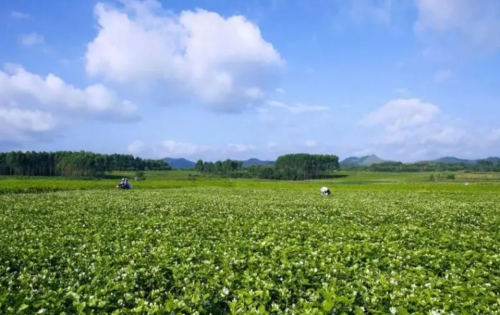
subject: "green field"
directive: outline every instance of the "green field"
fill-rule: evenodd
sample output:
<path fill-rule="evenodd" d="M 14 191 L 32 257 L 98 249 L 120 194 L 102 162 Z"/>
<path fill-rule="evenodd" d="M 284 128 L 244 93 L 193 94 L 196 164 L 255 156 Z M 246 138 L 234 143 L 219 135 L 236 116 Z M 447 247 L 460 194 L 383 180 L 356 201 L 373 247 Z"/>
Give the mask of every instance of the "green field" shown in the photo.
<path fill-rule="evenodd" d="M 224 179 L 187 179 L 188 171 L 146 173 L 146 181 L 132 182 L 134 190 L 118 192 L 114 187 L 118 177 L 131 174 L 115 174 L 116 178 L 103 180 L 33 179 L 0 178 L 0 314 L 423 314 L 500 314 L 500 185 L 498 174 L 456 174 L 456 180 L 429 182 L 429 174 L 338 173 L 346 176 L 326 181 L 288 182 Z M 332 188 L 332 197 L 320 197 L 319 188 L 324 185 Z"/>

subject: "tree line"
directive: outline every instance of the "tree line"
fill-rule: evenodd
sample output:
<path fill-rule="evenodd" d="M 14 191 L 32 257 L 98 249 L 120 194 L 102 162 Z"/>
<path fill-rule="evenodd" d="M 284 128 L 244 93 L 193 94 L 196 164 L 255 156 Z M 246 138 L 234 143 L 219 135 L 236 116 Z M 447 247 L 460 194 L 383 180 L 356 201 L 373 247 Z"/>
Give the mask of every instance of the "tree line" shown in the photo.
<path fill-rule="evenodd" d="M 171 170 L 170 165 L 162 160 L 142 159 L 133 155 L 117 154 L 102 154 L 84 151 L 76 152 L 71 151 L 39 152 L 30 151 L 24 152 L 12 152 L 0 153 L 0 175 L 35 176 L 57 176 L 80 177 L 103 177 L 107 172 L 118 171 Z"/>
<path fill-rule="evenodd" d="M 243 167 L 243 162 L 235 160 L 228 159 L 224 161 L 208 162 L 200 159 L 196 163 L 194 169 L 199 172 L 207 176 L 217 176 L 239 178 L 253 178 L 283 180 L 305 180 L 325 178 L 332 176 L 332 172 L 339 170 L 339 158 L 335 155 L 327 155 L 298 153 L 300 154 L 287 154 L 278 157 L 273 166 L 255 166 Z"/>
<path fill-rule="evenodd" d="M 401 162 L 386 162 L 376 163 L 369 166 L 343 165 L 341 169 L 348 170 L 384 172 L 425 172 L 448 171 L 457 171 L 480 172 L 500 172 L 500 161 L 494 162 L 490 160 L 480 160 L 476 163 L 427 163 L 423 162 L 419 163 L 413 163 L 405 164 Z"/>

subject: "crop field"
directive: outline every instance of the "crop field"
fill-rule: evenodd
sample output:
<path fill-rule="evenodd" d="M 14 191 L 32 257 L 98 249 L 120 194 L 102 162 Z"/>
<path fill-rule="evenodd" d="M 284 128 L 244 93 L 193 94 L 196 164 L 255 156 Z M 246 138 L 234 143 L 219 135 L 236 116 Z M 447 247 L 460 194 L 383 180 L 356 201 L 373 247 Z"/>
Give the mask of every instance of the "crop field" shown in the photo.
<path fill-rule="evenodd" d="M 329 182 L 304 182 L 300 183 L 220 180 L 190 181 L 171 180 L 138 182 L 132 191 L 115 191 L 112 181 L 18 180 L 0 179 L 0 314 L 426 314 L 500 314 L 500 185 L 495 183 L 421 183 L 381 181 L 363 185 Z M 325 184 L 332 189 L 332 197 L 320 197 L 319 188 Z"/>

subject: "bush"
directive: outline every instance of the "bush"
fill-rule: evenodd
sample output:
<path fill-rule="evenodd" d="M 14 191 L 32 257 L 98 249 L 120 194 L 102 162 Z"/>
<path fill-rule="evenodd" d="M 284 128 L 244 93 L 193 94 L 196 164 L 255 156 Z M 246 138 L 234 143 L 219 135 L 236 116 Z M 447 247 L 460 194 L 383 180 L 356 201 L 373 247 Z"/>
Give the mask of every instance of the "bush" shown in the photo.
<path fill-rule="evenodd" d="M 135 174 L 135 180 L 144 180 L 146 179 L 144 175 L 144 171 L 136 171 Z"/>

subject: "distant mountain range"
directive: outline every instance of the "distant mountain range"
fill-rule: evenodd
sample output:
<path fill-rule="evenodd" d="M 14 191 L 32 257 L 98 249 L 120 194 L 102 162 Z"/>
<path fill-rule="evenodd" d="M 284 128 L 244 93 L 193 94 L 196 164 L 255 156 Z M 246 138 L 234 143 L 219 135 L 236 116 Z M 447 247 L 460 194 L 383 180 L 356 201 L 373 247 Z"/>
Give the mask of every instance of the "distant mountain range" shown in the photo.
<path fill-rule="evenodd" d="M 262 160 L 260 160 L 256 158 L 250 158 L 250 159 L 243 161 L 243 167 L 256 166 L 270 166 L 274 164 L 274 161 Z"/>
<path fill-rule="evenodd" d="M 168 158 L 168 157 L 163 159 L 163 161 L 167 163 L 174 169 L 193 169 L 196 163 L 192 161 L 190 161 L 184 158 Z M 243 161 L 243 167 L 256 166 L 269 166 L 275 163 L 272 161 L 260 160 L 256 158 L 251 158 Z"/>
<path fill-rule="evenodd" d="M 383 159 L 373 154 L 368 156 L 356 157 L 352 156 L 345 159 L 340 162 L 340 167 L 359 166 L 369 166 L 376 163 L 391 162 L 391 161 Z M 490 157 L 483 159 L 476 159 L 472 160 L 466 159 L 459 159 L 461 158 L 446 156 L 448 157 L 442 157 L 434 160 L 420 161 L 418 162 L 452 164 L 458 163 L 471 164 L 477 164 L 481 160 L 485 160 L 490 161 L 496 164 L 500 161 L 500 157 Z M 174 169 L 191 169 L 195 167 L 195 162 L 182 158 L 165 158 L 162 160 L 166 162 Z M 260 160 L 256 158 L 252 158 L 243 161 L 243 167 L 256 166 L 269 166 L 274 164 L 274 161 L 264 160 Z"/>
<path fill-rule="evenodd" d="M 174 169 L 187 169 L 194 168 L 195 164 L 195 162 L 190 161 L 184 158 L 167 158 L 169 157 L 163 159 L 163 161 L 167 163 Z"/>

